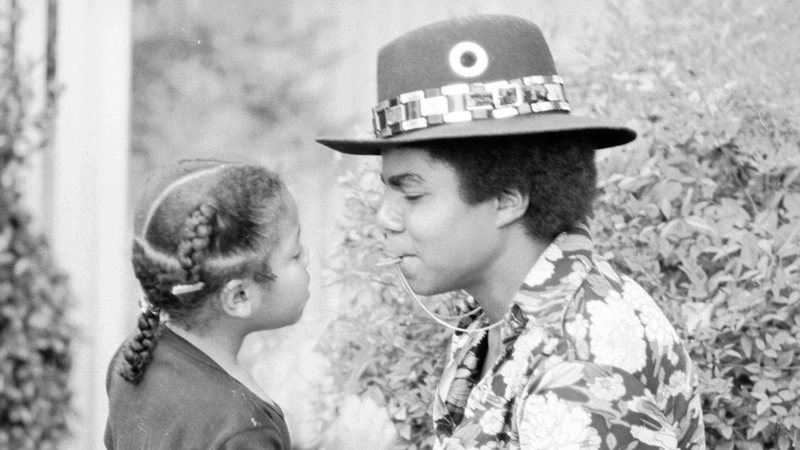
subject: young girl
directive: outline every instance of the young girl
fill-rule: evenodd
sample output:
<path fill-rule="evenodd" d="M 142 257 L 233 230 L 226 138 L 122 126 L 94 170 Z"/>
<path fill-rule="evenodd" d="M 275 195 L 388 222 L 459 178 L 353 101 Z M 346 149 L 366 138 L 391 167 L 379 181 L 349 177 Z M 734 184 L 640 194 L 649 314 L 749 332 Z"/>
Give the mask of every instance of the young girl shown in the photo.
<path fill-rule="evenodd" d="M 111 449 L 148 448 L 291 449 L 290 439 L 282 410 L 263 391 L 236 358 L 245 336 L 254 331 L 275 329 L 297 322 L 309 296 L 308 256 L 299 238 L 301 233 L 294 199 L 277 175 L 261 167 L 215 161 L 185 161 L 156 173 L 149 181 L 136 211 L 133 248 L 133 268 L 145 295 L 137 333 L 123 343 L 110 365 L 107 377 L 109 411 L 104 444 Z"/>

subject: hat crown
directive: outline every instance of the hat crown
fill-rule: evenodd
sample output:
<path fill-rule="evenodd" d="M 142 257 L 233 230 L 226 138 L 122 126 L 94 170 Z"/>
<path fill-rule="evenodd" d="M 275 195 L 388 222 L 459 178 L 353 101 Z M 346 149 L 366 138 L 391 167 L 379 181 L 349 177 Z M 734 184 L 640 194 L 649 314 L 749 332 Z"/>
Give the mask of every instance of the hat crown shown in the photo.
<path fill-rule="evenodd" d="M 379 52 L 377 66 L 377 87 L 378 101 L 393 98 L 405 93 L 462 83 L 482 83 L 519 78 L 535 75 L 556 75 L 556 69 L 548 46 L 538 26 L 531 21 L 517 17 L 501 15 L 481 15 L 464 17 L 438 22 L 419 28 L 396 39 L 385 46 Z"/>
<path fill-rule="evenodd" d="M 377 66 L 377 103 L 371 111 L 374 137 L 342 138 L 321 138 L 317 141 L 338 151 L 353 154 L 380 154 L 381 149 L 423 144 L 430 141 L 508 136 L 531 139 L 546 135 L 581 140 L 599 149 L 623 144 L 635 139 L 636 133 L 630 128 L 617 124 L 571 114 L 564 87 L 564 80 L 558 75 L 547 43 L 537 25 L 526 19 L 504 15 L 480 15 L 462 17 L 434 23 L 411 31 L 390 42 L 379 51 Z"/>

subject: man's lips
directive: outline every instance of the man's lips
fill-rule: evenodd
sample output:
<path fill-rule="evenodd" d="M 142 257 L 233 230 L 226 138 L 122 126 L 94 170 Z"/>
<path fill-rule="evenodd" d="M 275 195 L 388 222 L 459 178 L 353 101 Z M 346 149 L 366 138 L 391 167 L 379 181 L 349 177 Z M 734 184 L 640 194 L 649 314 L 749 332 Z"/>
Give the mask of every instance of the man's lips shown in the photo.
<path fill-rule="evenodd" d="M 406 254 L 386 254 L 387 258 L 378 262 L 377 265 L 379 266 L 383 266 L 402 263 L 404 261 L 408 258 L 414 257 L 416 255 Z"/>

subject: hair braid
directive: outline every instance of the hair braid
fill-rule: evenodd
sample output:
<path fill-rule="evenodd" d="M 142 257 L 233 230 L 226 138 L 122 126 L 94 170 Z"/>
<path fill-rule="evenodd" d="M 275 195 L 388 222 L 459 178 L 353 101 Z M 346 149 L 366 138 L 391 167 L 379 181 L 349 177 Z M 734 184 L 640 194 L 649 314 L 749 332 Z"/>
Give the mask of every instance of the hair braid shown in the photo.
<path fill-rule="evenodd" d="M 118 372 L 124 379 L 134 384 L 138 384 L 141 380 L 157 344 L 160 328 L 160 311 L 162 305 L 167 305 L 177 300 L 175 296 L 170 292 L 170 286 L 176 282 L 174 269 L 149 257 L 146 248 L 138 241 L 134 241 L 132 260 L 135 272 L 144 290 L 147 306 L 140 315 L 137 321 L 137 332 L 128 339 L 123 346 L 121 366 Z"/>
<path fill-rule="evenodd" d="M 209 204 L 202 204 L 190 214 L 183 227 L 181 235 L 181 240 L 178 247 L 178 260 L 184 272 L 184 283 L 191 284 L 202 281 L 202 263 L 211 247 L 216 217 L 216 208 Z"/>
<path fill-rule="evenodd" d="M 147 366 L 152 358 L 152 355 L 157 343 L 158 334 L 160 329 L 160 310 L 150 305 L 140 314 L 137 325 L 138 327 L 138 332 L 128 339 L 123 347 L 122 351 L 123 363 L 118 372 L 123 378 L 133 384 L 138 384 L 142 379 Z"/>

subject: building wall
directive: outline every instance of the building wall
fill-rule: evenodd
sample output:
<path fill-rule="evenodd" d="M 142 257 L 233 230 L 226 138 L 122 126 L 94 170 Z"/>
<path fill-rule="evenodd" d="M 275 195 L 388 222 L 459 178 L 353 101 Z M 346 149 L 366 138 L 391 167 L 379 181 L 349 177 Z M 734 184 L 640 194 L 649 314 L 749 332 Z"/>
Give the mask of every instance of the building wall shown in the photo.
<path fill-rule="evenodd" d="M 68 272 L 76 302 L 72 319 L 78 331 L 75 337 L 73 379 L 75 418 L 73 428 L 75 439 L 67 446 L 82 449 L 102 448 L 102 438 L 107 407 L 104 385 L 107 363 L 126 333 L 125 310 L 119 308 L 114 300 L 126 291 L 125 274 L 130 270 L 127 255 L 129 228 L 127 217 L 127 173 L 129 138 L 130 46 L 130 2 L 126 0 L 73 0 L 58 3 L 57 81 L 62 85 L 52 154 L 46 156 L 50 174 L 46 180 L 48 221 L 46 227 L 57 263 Z"/>

